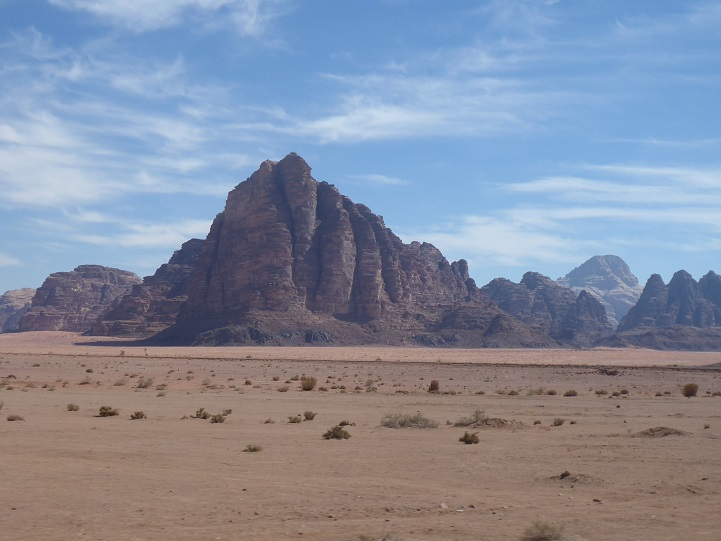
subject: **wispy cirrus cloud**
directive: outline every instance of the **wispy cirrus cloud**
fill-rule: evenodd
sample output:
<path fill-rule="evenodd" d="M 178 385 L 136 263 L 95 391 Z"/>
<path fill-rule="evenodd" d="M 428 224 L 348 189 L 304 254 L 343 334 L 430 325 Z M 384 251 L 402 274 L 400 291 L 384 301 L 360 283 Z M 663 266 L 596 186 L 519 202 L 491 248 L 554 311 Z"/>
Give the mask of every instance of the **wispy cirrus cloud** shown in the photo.
<path fill-rule="evenodd" d="M 409 182 L 401 178 L 378 174 L 362 174 L 360 175 L 351 175 L 345 178 L 346 181 L 353 184 L 377 186 L 405 186 L 410 184 Z"/>
<path fill-rule="evenodd" d="M 184 242 L 191 238 L 205 238 L 210 227 L 210 222 L 206 220 L 194 220 L 190 219 L 169 223 L 119 223 L 120 229 L 108 234 L 95 234 L 77 233 L 70 236 L 74 240 L 80 242 L 103 246 L 117 246 L 127 248 L 155 249 L 162 248 L 171 250 L 176 249 Z"/>
<path fill-rule="evenodd" d="M 12 256 L 6 254 L 0 253 L 0 267 L 20 266 L 22 261 Z"/>
<path fill-rule="evenodd" d="M 287 11 L 289 0 L 155 0 L 151 2 L 144 0 L 49 0 L 50 3 L 67 10 L 84 11 L 93 15 L 102 21 L 136 32 L 146 32 L 175 26 L 188 19 L 193 19 L 206 27 L 221 26 L 217 18 L 212 21 L 205 19 L 206 14 L 212 14 L 229 24 L 240 34 L 248 36 L 260 36 L 265 32 L 269 22 Z"/>

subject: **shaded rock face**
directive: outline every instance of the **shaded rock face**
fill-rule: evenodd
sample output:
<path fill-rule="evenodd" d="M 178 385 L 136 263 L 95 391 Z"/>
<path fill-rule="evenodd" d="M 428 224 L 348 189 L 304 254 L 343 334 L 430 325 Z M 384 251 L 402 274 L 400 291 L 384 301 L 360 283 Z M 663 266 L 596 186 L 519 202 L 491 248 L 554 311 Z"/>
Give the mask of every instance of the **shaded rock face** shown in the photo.
<path fill-rule="evenodd" d="M 20 320 L 25 313 L 30 309 L 32 300 L 35 293 L 35 289 L 29 288 L 8 291 L 0 297 L 0 332 L 4 333 L 18 330 Z"/>
<path fill-rule="evenodd" d="M 127 271 L 95 265 L 83 265 L 70 272 L 52 273 L 35 293 L 30 310 L 20 319 L 19 331 L 60 331 L 83 332 L 88 330 L 108 308 L 112 307 L 116 300 L 128 293 L 132 287 L 141 281 L 137 275 Z"/>
<path fill-rule="evenodd" d="M 153 339 L 163 343 L 230 344 L 256 343 L 286 345 L 312 343 L 360 344 L 365 343 L 396 344 L 485 345 L 483 336 L 494 317 L 510 318 L 482 296 L 469 274 L 465 260 L 449 263 L 433 245 L 416 242 L 405 244 L 370 209 L 343 196 L 333 185 L 313 179 L 308 164 L 294 152 L 279 162 L 265 161 L 253 175 L 230 192 L 223 212 L 214 220 L 190 282 L 187 299 L 174 326 Z M 553 342 L 537 331 L 525 329 L 530 341 L 549 345 Z M 449 320 L 447 316 L 462 307 L 464 316 Z M 459 321 L 457 332 L 449 332 L 449 321 Z"/>
<path fill-rule="evenodd" d="M 526 324 L 538 327 L 555 339 L 575 345 L 588 345 L 598 338 L 612 333 L 612 329 L 606 318 L 605 309 L 596 298 L 584 291 L 577 295 L 570 289 L 560 286 L 549 278 L 534 272 L 527 272 L 518 284 L 503 278 L 495 279 L 480 289 L 485 294 L 502 309 Z"/>
<path fill-rule="evenodd" d="M 122 336 L 148 336 L 164 330 L 175 322 L 182 306 L 186 299 L 192 273 L 205 241 L 198 239 L 191 239 L 183 244 L 181 248 L 175 252 L 167 263 L 160 266 L 153 275 L 144 278 L 142 284 L 137 284 L 94 324 L 88 334 L 95 335 Z"/>
<path fill-rule="evenodd" d="M 721 277 L 711 271 L 697 282 L 684 270 L 676 272 L 667 286 L 660 276 L 655 274 L 650 277 L 636 306 L 631 309 L 621 322 L 617 330 L 621 333 L 645 328 L 662 329 L 677 326 L 704 328 L 721 326 Z"/>
<path fill-rule="evenodd" d="M 563 287 L 570 288 L 577 294 L 584 290 L 600 300 L 605 309 L 608 320 L 615 330 L 620 321 L 637 302 L 643 290 L 636 277 L 630 270 L 628 266 L 620 257 L 612 255 L 604 256 L 595 256 L 570 272 L 564 277 L 558 279 L 557 283 Z"/>

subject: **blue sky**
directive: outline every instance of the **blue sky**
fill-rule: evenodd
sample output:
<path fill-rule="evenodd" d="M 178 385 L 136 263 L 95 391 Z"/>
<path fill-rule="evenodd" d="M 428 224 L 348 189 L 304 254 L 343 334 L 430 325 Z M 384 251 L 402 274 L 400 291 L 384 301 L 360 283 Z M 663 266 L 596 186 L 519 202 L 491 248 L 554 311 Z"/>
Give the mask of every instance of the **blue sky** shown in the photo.
<path fill-rule="evenodd" d="M 466 258 L 479 286 L 500 275 L 516 281 L 529 269 L 557 278 L 597 253 L 622 256 L 643 283 L 655 271 L 667 280 L 681 267 L 697 277 L 721 266 L 721 1 L 621 0 L 360 0 L 0 0 L 0 290 L 39 286 L 48 274 L 91 262 L 151 275 L 187 238 L 204 236 L 232 187 L 249 176 L 264 159 L 278 160 L 293 150 L 309 161 L 316 179 L 331 182 L 352 199 L 370 206 L 405 241 L 431 241 L 451 260 Z"/>

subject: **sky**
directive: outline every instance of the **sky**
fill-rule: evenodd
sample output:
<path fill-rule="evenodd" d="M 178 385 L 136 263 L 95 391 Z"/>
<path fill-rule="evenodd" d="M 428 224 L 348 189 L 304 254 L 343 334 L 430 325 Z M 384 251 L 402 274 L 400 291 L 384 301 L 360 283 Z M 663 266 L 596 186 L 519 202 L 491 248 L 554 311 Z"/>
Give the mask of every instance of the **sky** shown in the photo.
<path fill-rule="evenodd" d="M 449 260 L 466 259 L 479 286 L 501 275 L 516 282 L 529 269 L 558 279 L 594 255 L 613 254 L 622 257 L 643 284 L 653 272 L 667 280 L 680 268 L 697 278 L 721 266 L 721 0 L 356 0 L 0 0 L 0 291 L 39 286 L 50 273 L 95 263 L 150 275 L 188 238 L 204 238 L 215 215 L 223 210 L 228 191 L 251 175 L 266 158 L 276 161 L 295 151 L 307 160 L 315 179 L 332 183 L 355 202 L 367 204 L 403 241 L 431 241 Z"/>

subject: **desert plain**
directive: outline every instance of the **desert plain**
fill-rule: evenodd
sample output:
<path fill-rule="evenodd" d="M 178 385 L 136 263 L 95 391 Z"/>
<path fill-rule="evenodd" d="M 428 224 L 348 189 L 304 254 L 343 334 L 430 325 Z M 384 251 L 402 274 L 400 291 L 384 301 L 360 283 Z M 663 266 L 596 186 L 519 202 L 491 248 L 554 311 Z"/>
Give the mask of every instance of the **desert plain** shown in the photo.
<path fill-rule="evenodd" d="M 374 347 L 340 348 L 149 348 L 66 333 L 47 332 L 0 335 L 0 538 L 11 540 L 364 540 L 518 540 L 534 522 L 562 528 L 564 539 L 590 540 L 721 541 L 721 353 L 665 352 L 635 349 L 553 350 L 469 350 Z M 387 415 L 421 416 L 439 424 L 434 428 L 389 428 L 382 425 Z M 324 432 L 346 420 L 349 439 L 323 439 Z M 222 423 L 197 417 L 200 410 L 225 415 Z M 682 389 L 688 382 L 699 385 L 696 397 L 683 397 Z M 459 437 L 477 432 L 478 444 L 463 444 Z M 303 377 L 317 379 L 313 390 L 302 391 Z M 117 410 L 118 415 L 99 417 L 102 406 Z M 438 392 L 428 392 L 432 381 L 438 381 Z M 482 422 L 464 427 L 474 417 Z M 146 418 L 130 419 L 140 411 Z"/>

